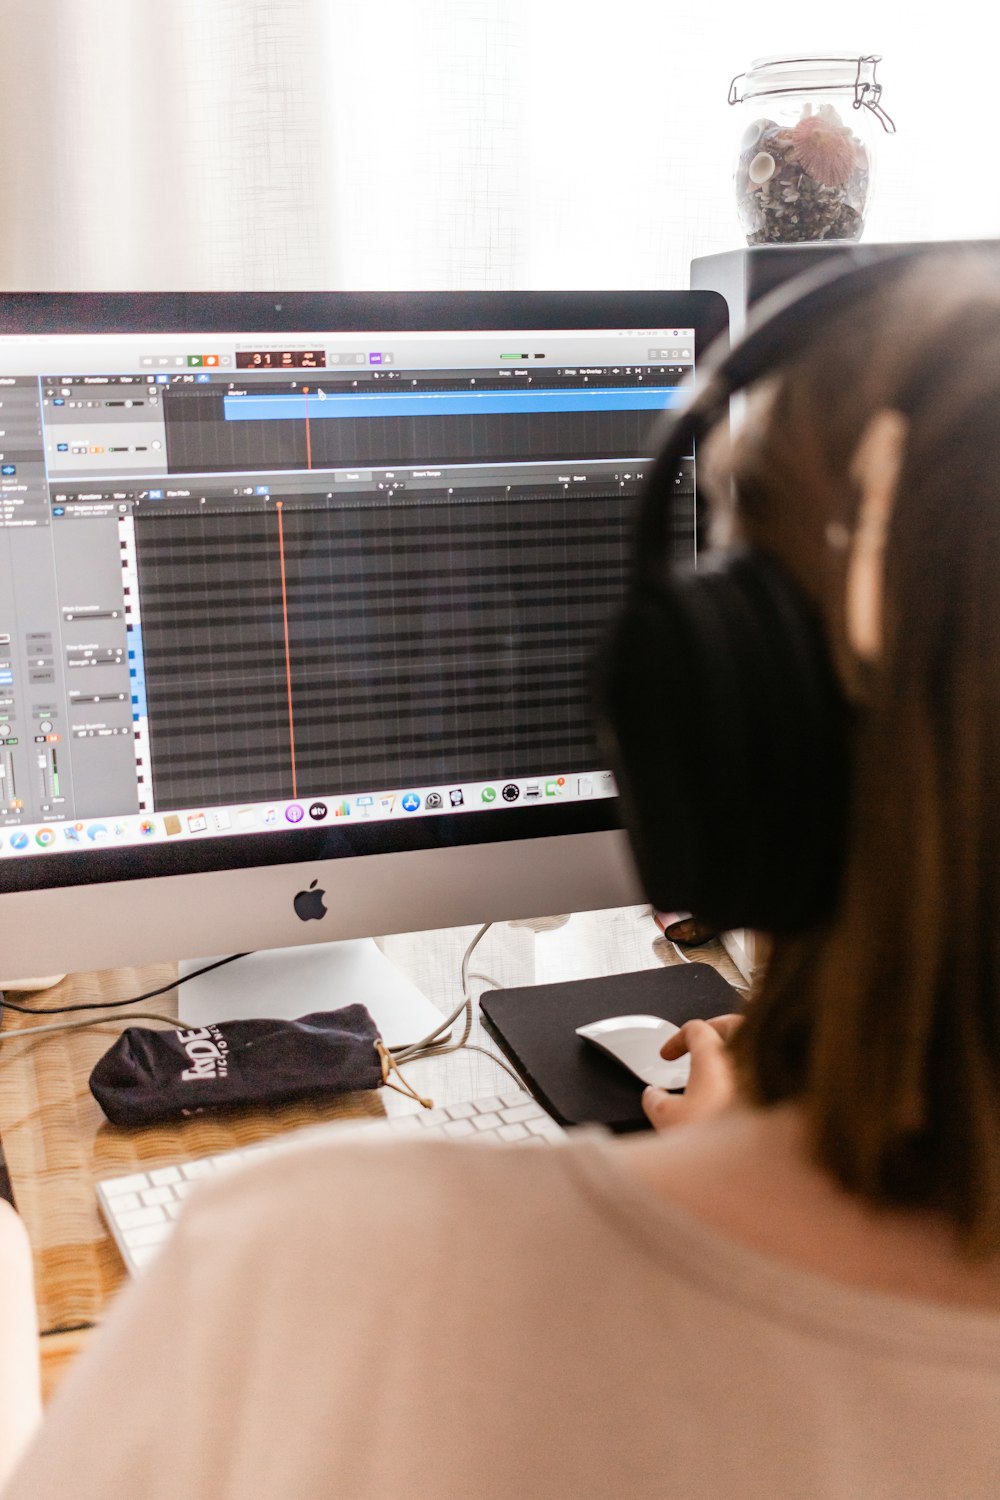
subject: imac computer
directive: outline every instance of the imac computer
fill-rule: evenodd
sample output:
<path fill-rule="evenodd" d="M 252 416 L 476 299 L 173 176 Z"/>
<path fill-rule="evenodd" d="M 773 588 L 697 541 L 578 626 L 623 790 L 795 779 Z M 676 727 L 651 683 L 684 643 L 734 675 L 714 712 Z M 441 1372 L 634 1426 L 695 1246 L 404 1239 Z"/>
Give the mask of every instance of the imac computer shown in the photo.
<path fill-rule="evenodd" d="M 613 779 L 594 741 L 588 679 L 592 655 L 621 596 L 629 562 L 631 520 L 658 416 L 728 319 L 716 292 L 410 293 L 406 294 L 19 294 L 0 297 L 0 965 L 4 979 L 300 945 L 625 904 L 640 899 L 619 820 Z M 676 476 L 695 538 L 693 457 Z"/>

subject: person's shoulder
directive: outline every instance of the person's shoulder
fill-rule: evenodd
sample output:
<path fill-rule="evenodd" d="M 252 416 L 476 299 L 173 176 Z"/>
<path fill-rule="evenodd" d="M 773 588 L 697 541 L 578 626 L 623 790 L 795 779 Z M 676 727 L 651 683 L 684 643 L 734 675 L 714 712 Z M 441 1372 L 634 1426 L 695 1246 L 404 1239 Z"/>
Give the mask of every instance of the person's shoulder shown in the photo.
<path fill-rule="evenodd" d="M 335 1126 L 312 1131 L 217 1178 L 194 1196 L 184 1216 L 189 1231 L 209 1235 L 238 1232 L 241 1238 L 322 1235 L 345 1229 L 357 1243 L 376 1240 L 406 1227 L 422 1226 L 427 1231 L 446 1224 L 453 1237 L 463 1226 L 473 1235 L 511 1222 L 511 1208 L 550 1202 L 554 1194 L 574 1192 L 573 1181 L 562 1160 L 570 1145 L 528 1149 L 491 1143 L 468 1144 L 436 1139 L 393 1138 L 378 1130 L 341 1132 Z"/>

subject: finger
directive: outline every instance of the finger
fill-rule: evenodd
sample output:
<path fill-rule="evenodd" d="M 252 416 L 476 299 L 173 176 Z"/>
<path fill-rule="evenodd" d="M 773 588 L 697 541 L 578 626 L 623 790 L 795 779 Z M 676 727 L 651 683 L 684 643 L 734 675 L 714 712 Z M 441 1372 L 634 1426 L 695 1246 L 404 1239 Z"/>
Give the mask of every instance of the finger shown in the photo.
<path fill-rule="evenodd" d="M 676 1060 L 691 1050 L 692 1028 L 710 1028 L 721 1040 L 726 1041 L 737 1029 L 743 1018 L 737 1015 L 723 1015 L 706 1022 L 698 1020 L 686 1023 L 661 1046 L 660 1056 L 667 1060 Z M 710 1039 L 705 1039 L 705 1045 L 709 1044 Z"/>
<path fill-rule="evenodd" d="M 683 1095 L 673 1094 L 661 1088 L 649 1086 L 642 1093 L 641 1100 L 643 1111 L 654 1128 L 658 1130 L 685 1122 L 688 1118 L 688 1112 Z"/>
<path fill-rule="evenodd" d="M 726 1042 L 730 1042 L 744 1022 L 745 1018 L 742 1014 L 731 1013 L 712 1018 L 708 1023 Z"/>
<path fill-rule="evenodd" d="M 714 1086 L 717 1079 L 729 1078 L 732 1070 L 732 1063 L 727 1044 L 719 1033 L 710 1023 L 700 1020 L 687 1023 L 687 1049 L 691 1059 L 691 1065 L 688 1088 L 703 1086 L 707 1089 Z"/>
<path fill-rule="evenodd" d="M 687 1028 L 682 1026 L 663 1043 L 660 1049 L 660 1056 L 665 1059 L 672 1060 L 678 1059 L 687 1053 L 688 1045 L 685 1033 Z"/>
<path fill-rule="evenodd" d="M 698 1053 L 706 1056 L 723 1051 L 726 1043 L 713 1021 L 694 1020 L 687 1023 L 684 1029 L 686 1034 L 687 1050 L 693 1055 Z"/>
<path fill-rule="evenodd" d="M 734 1097 L 735 1081 L 732 1061 L 728 1046 L 715 1028 L 706 1022 L 690 1023 L 688 1039 L 691 1065 L 685 1099 L 693 1116 L 703 1117 L 718 1112 Z"/>

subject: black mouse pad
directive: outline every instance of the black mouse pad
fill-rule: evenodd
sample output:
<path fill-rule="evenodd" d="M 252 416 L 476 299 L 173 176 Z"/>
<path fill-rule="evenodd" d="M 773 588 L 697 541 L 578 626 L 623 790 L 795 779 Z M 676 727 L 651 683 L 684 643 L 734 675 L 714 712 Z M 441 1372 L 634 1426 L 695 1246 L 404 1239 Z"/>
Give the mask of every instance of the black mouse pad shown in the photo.
<path fill-rule="evenodd" d="M 537 1100 L 561 1124 L 599 1123 L 617 1132 L 640 1129 L 648 1125 L 639 1103 L 644 1086 L 630 1071 L 575 1034 L 575 1027 L 615 1015 L 648 1014 L 679 1024 L 743 1010 L 742 997 L 711 965 L 694 962 L 600 978 L 489 992 L 479 1000 L 484 1027 L 517 1069 Z"/>

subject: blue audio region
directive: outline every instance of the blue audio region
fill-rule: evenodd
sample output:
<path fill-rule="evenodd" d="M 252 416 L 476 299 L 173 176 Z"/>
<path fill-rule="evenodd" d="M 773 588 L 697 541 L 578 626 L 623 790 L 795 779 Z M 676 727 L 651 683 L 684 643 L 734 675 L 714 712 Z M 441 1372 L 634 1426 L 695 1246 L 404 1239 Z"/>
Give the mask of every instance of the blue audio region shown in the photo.
<path fill-rule="evenodd" d="M 129 625 L 127 629 L 127 643 L 130 683 L 130 688 L 133 722 L 137 722 L 147 716 L 146 688 L 143 655 L 141 626 Z"/>
<path fill-rule="evenodd" d="M 312 420 L 369 417 L 457 416 L 527 413 L 594 412 L 660 410 L 677 404 L 684 394 L 684 387 L 594 388 L 482 391 L 356 393 L 328 395 L 318 389 L 305 394 L 225 395 L 224 410 L 226 420 Z"/>

